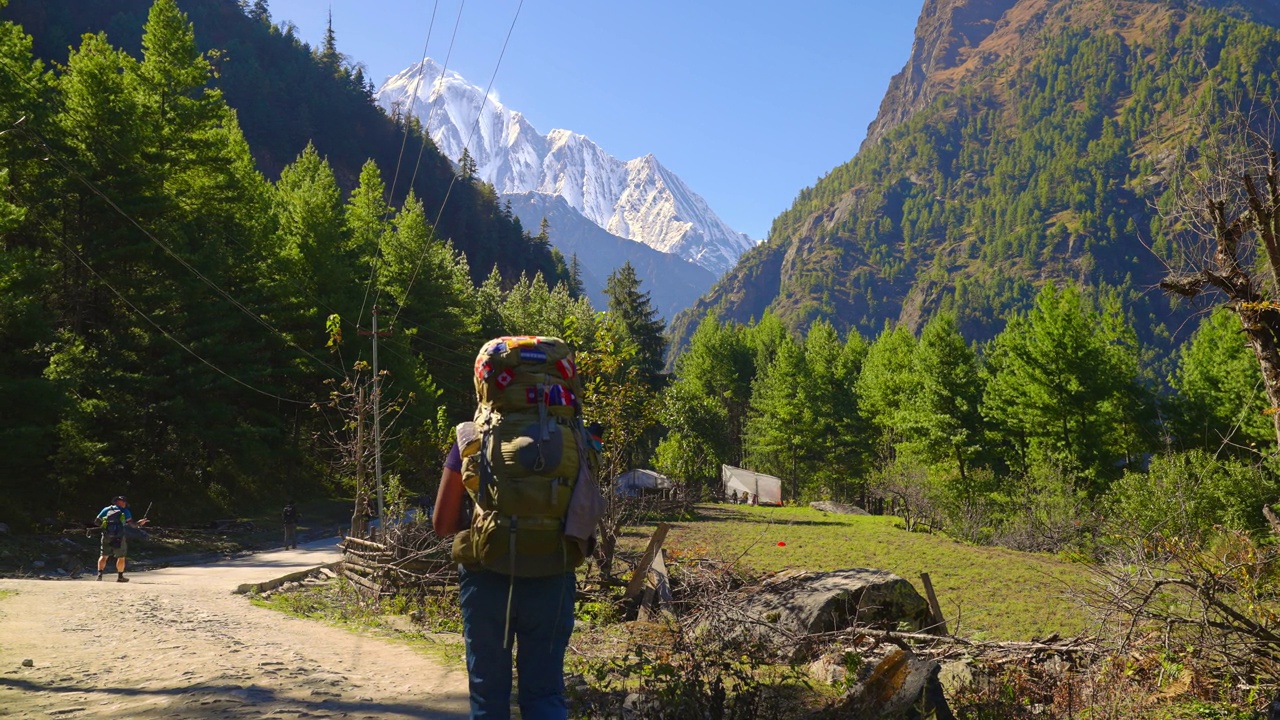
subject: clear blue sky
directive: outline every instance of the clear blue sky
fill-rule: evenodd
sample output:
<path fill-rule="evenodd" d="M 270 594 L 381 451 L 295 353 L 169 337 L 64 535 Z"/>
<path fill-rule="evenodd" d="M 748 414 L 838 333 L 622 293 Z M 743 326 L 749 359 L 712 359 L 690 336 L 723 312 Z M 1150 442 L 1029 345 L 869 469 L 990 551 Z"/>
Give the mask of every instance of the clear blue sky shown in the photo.
<path fill-rule="evenodd" d="M 502 103 L 523 113 L 542 134 L 560 127 L 587 135 L 623 161 L 649 153 L 691 185 L 730 226 L 762 240 L 775 216 L 789 207 L 798 192 L 855 155 L 892 76 L 905 66 L 923 0 L 776 0 L 768 2 L 732 0 L 525 0 L 494 83 Z M 339 50 L 364 66 L 375 84 L 420 60 L 436 1 L 426 0 L 270 0 L 273 21 L 294 23 L 299 37 L 315 46 L 321 40 L 331 7 Z M 461 18 L 449 66 L 480 87 L 488 85 L 519 0 L 440 0 L 427 54 L 443 63 L 461 6 Z"/>

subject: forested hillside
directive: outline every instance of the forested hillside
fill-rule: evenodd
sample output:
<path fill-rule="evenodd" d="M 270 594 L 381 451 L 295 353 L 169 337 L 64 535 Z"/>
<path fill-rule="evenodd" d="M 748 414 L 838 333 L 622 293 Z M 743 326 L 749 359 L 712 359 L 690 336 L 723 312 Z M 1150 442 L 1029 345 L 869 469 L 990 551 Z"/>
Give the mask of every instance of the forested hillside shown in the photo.
<path fill-rule="evenodd" d="M 587 348 L 604 328 L 542 237 L 532 238 L 494 203 L 491 188 L 453 174 L 428 145 L 413 191 L 389 193 L 397 165 L 383 142 L 399 143 L 401 130 L 370 106 L 358 74 L 332 56 L 332 46 L 312 51 L 228 2 L 180 3 L 158 0 L 145 12 L 124 11 L 141 3 L 24 3 L 25 12 L 46 35 L 36 42 L 18 23 L 0 22 L 0 381 L 8 409 L 0 418 L 0 482 L 9 500 L 0 520 L 21 527 L 60 515 L 76 519 L 117 492 L 154 501 L 171 521 L 231 512 L 293 493 L 351 490 L 356 465 L 369 466 L 371 445 L 354 455 L 355 437 L 370 423 L 369 396 L 369 314 L 376 303 L 391 334 L 382 341 L 390 497 L 426 490 L 451 425 L 473 410 L 472 361 L 482 338 L 505 332 L 575 332 Z M 36 56 L 69 40 L 73 46 L 51 65 Z M 405 188 L 418 152 L 411 141 L 398 186 Z M 282 120 L 312 107 L 310 131 Z M 78 34 L 89 20 L 103 23 L 111 33 Z M 206 52 L 198 40 L 228 42 L 226 53 Z M 252 73 L 235 64 L 255 56 L 260 64 Z"/>
<path fill-rule="evenodd" d="M 1134 527 L 1157 522 L 1171 482 L 1185 508 L 1173 536 L 1208 532 L 1217 524 L 1250 531 L 1262 525 L 1262 507 L 1276 498 L 1274 411 L 1259 363 L 1271 367 L 1272 326 L 1256 318 L 1273 310 L 1274 281 L 1264 271 L 1270 212 L 1279 195 L 1245 197 L 1243 175 L 1257 188 L 1280 187 L 1266 159 L 1275 142 L 1273 108 L 1280 95 L 1280 32 L 1214 7 L 1157 1 L 928 0 L 909 68 L 893 82 L 886 108 L 858 156 L 800 193 L 793 207 L 775 219 L 768 242 L 752 250 L 695 308 L 675 320 L 674 381 L 665 392 L 662 420 L 668 430 L 654 456 L 658 469 L 709 488 L 717 487 L 723 462 L 773 474 L 786 481 L 784 497 L 891 503 L 905 519 L 974 540 L 1053 549 L 1089 541 L 1102 519 Z M 1235 263 L 1238 292 L 1228 304 L 1197 269 Z M 1166 296 L 1159 285 L 1167 276 L 1186 277 L 1186 295 L 1207 297 L 1197 304 Z M 1224 203 L 1215 216 L 1188 213 L 1210 200 Z M 1240 162 L 1216 166 L 1217 149 L 1226 145 Z"/>
<path fill-rule="evenodd" d="M 198 49 L 207 54 L 214 74 L 210 81 L 234 110 L 257 167 L 272 181 L 310 144 L 330 163 L 341 191 L 348 193 L 357 186 L 363 164 L 371 158 L 382 168 L 387 186 L 395 185 L 390 200 L 399 205 L 412 187 L 434 221 L 439 213 L 439 232 L 469 256 L 475 282 L 481 282 L 495 264 L 512 280 L 524 271 L 552 276 L 565 270 L 546 245 L 528 242 L 517 219 L 503 210 L 491 188 L 481 183 L 456 184 L 450 162 L 415 131 L 405 140 L 404 129 L 373 103 L 371 80 L 357 63 L 340 52 L 340 36 L 333 30 L 320 48 L 307 47 L 288 27 L 272 25 L 268 3 L 241 3 L 236 0 L 181 0 L 177 5 L 193 22 Z M 13 0 L 0 16 L 19 24 L 32 36 L 34 56 L 48 63 L 65 64 L 69 48 L 78 46 L 83 33 L 105 32 L 111 44 L 138 58 L 150 0 Z"/>
<path fill-rule="evenodd" d="M 684 347 L 695 326 L 709 310 L 721 319 L 746 322 L 771 309 L 791 328 L 801 330 L 818 318 L 870 336 L 890 321 L 917 331 L 939 310 L 953 313 L 960 328 L 973 340 L 991 339 L 1013 311 L 1024 310 L 1047 280 L 1078 283 L 1118 297 L 1142 339 L 1165 357 L 1187 334 L 1175 335 L 1188 315 L 1154 289 L 1172 252 L 1170 230 L 1162 220 L 1171 166 L 1233 108 L 1254 111 L 1272 106 L 1280 88 L 1280 31 L 1198 4 L 1161 1 L 1033 0 L 964 3 L 929 0 L 923 12 L 911 64 L 895 81 L 870 138 L 856 158 L 831 171 L 774 221 L 767 241 L 751 251 L 702 301 L 672 324 L 676 349 Z"/>

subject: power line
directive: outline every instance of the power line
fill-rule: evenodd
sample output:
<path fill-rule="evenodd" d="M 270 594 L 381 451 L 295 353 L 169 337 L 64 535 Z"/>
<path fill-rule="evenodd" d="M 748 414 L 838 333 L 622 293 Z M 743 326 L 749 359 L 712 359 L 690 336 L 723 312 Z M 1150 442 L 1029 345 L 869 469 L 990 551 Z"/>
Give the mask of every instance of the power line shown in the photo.
<path fill-rule="evenodd" d="M 317 306 L 325 310 L 332 315 L 337 315 L 341 318 L 342 316 L 326 303 L 321 300 L 304 287 L 298 287 L 287 275 L 281 278 L 289 287 L 305 296 L 309 299 L 316 303 Z M 374 262 L 370 272 L 369 283 L 366 287 L 365 295 L 360 312 L 354 320 L 344 320 L 344 322 L 350 325 L 354 330 L 359 330 L 359 318 L 363 317 L 364 307 L 367 301 L 369 288 L 376 276 L 377 266 L 381 256 L 375 256 Z M 67 167 L 69 173 L 75 174 L 78 178 L 110 203 L 115 210 L 123 215 L 132 223 L 137 227 L 138 223 L 132 219 L 94 187 L 80 175 Z M 131 160 L 118 148 L 114 142 L 109 140 L 102 145 L 118 160 L 127 163 Z M 4 65 L 8 69 L 25 84 L 32 90 L 40 91 L 41 89 L 34 85 L 19 73 L 15 69 L 6 59 L 0 56 L 0 65 Z M 332 367 L 320 361 L 304 349 L 300 348 L 286 337 L 285 339 L 289 344 L 293 345 L 330 371 L 338 375 L 342 375 L 342 373 L 337 371 Z M 33 136 L 33 141 L 40 144 L 46 150 L 52 154 L 53 152 L 45 141 L 37 136 Z M 232 236 L 227 236 L 231 241 L 243 250 L 250 251 L 250 249 L 246 247 Z M 66 168 L 66 163 L 60 158 L 55 159 Z M 268 325 L 268 329 L 277 334 L 282 334 Z M 259 322 L 265 324 L 265 322 L 256 316 L 253 317 Z M 399 172 L 400 159 L 397 159 L 397 173 Z M 429 28 L 428 35 L 428 44 L 431 36 L 431 31 Z M 35 135 L 23 129 L 24 132 L 30 136 Z M 434 22 L 435 12 L 433 10 L 432 23 L 432 27 Z M 8 130 L 4 131 L 0 131 L 0 135 L 6 134 Z M 233 303 L 239 305 L 235 300 L 228 297 Z M 406 133 L 405 138 L 407 143 L 407 136 L 408 132 L 406 127 Z M 424 48 L 424 62 L 425 60 L 426 46 Z M 172 255 L 172 252 L 166 248 L 164 249 Z M 402 144 L 401 159 L 403 155 L 403 146 Z M 187 267 L 194 272 L 194 268 Z M 181 258 L 175 258 L 182 262 Z M 140 230 L 146 231 L 139 226 Z M 436 5 L 438 9 L 438 0 Z M 243 306 L 240 306 L 243 311 Z"/>
<path fill-rule="evenodd" d="M 465 9 L 465 0 L 462 0 L 459 11 L 451 37 L 449 49 L 447 53 L 445 63 L 442 69 L 441 75 L 438 84 L 443 85 L 445 77 L 447 73 L 449 63 L 456 38 L 457 32 L 459 28 L 463 10 Z M 415 163 L 414 170 L 409 183 L 409 187 L 412 188 L 413 184 L 416 180 L 416 177 L 426 146 L 425 140 L 420 146 L 419 152 Z M 428 116 L 424 126 L 429 138 L 431 120 L 438 106 L 433 103 L 429 103 Z M 503 50 L 505 53 L 505 43 Z M 482 102 L 482 110 L 483 108 L 483 100 Z"/>
<path fill-rule="evenodd" d="M 257 322 L 311 359 L 319 365 L 340 378 L 344 373 L 318 358 L 313 354 L 300 346 L 281 331 L 277 329 L 264 319 L 254 313 L 224 290 L 179 256 L 168 246 L 157 238 L 121 208 L 108 196 L 93 183 L 69 165 L 66 160 L 54 151 L 43 138 L 37 134 L 22 127 L 15 126 L 13 129 L 19 130 L 37 144 L 69 174 L 73 176 L 106 202 L 115 211 L 177 261 L 193 273 L 206 284 L 217 292 L 238 309 L 251 317 Z M 284 277 L 285 283 L 296 291 L 301 293 L 331 314 L 337 314 L 333 309 L 305 288 L 301 288 L 294 284 L 291 279 Z M 468 361 L 470 360 L 470 353 L 438 344 L 418 336 L 418 341 L 442 351 L 452 353 Z M 469 373 L 471 369 L 469 362 L 465 364 L 449 361 L 442 358 L 434 358 L 433 361 L 456 369 L 465 371 Z M 255 391 L 283 401 L 309 405 L 309 404 L 277 397 L 248 385 L 238 379 L 228 375 L 232 379 Z M 113 142 L 109 141 L 103 145 L 120 160 L 128 160 Z M 458 20 L 455 24 L 454 33 L 446 59 L 445 67 L 446 71 L 452 51 L 461 15 L 462 9 L 460 8 Z M 433 378 L 434 381 L 456 392 L 468 392 L 440 378 Z M 84 259 L 68 248 L 86 268 L 106 284 L 106 281 L 87 264 Z M 134 306 L 130 305 L 124 297 L 120 296 L 122 301 L 129 305 L 136 312 L 154 326 L 154 322 Z M 424 47 L 423 63 L 425 62 L 427 49 L 432 32 L 436 11 L 433 9 L 432 25 L 428 32 L 428 45 Z M 5 58 L 0 58 L 0 63 L 13 72 L 13 67 Z M 248 250 L 245 246 L 233 237 L 227 236 L 233 243 L 244 250 Z M 33 89 L 38 89 L 18 73 L 14 72 L 15 76 L 21 78 L 23 82 Z M 391 354 L 406 362 L 411 362 L 409 359 L 397 352 L 391 351 Z M 375 276 L 377 269 L 376 264 L 379 258 L 375 258 L 375 266 L 371 269 L 370 284 Z M 155 327 L 168 337 L 181 346 L 181 343 L 157 326 Z M 224 374 L 227 374 L 200 357 L 202 362 Z M 358 315 L 357 320 L 347 322 L 359 330 Z M 403 144 L 401 157 L 397 162 L 397 168 L 396 172 L 398 177 L 399 167 L 403 154 Z M 58 237 L 46 224 L 46 229 L 54 238 Z M 194 355 L 194 351 L 184 345 L 183 349 Z M 366 288 L 365 300 L 367 303 L 368 286 Z M 21 204 L 21 199 L 15 195 L 15 199 Z M 120 294 L 113 288 L 109 288 L 118 295 Z M 7 134 L 7 130 L 0 133 L 0 135 Z M 362 303 L 361 317 L 363 314 L 363 301 Z M 406 126 L 406 143 L 408 131 Z M 415 164 L 415 181 L 417 168 Z M 428 123 L 432 116 L 428 115 Z M 508 31 L 508 40 L 511 35 Z M 492 78 L 489 86 L 492 87 Z M 422 155 L 420 150 L 419 161 Z M 462 6 L 465 7 L 465 0 Z M 438 10 L 438 0 L 436 6 Z M 399 315 L 400 307 L 397 312 Z M 495 67 L 495 76 L 497 71 Z"/>
<path fill-rule="evenodd" d="M 164 329 L 148 315 L 130 301 L 93 267 L 73 248 L 42 221 L 47 232 L 125 305 L 132 312 L 143 319 L 166 338 L 208 367 L 249 390 L 277 401 L 310 407 L 315 402 L 301 401 L 280 396 L 253 386 L 223 370 Z M 11 191 L 11 195 L 20 202 L 20 198 Z"/>
<path fill-rule="evenodd" d="M 464 146 L 464 151 L 468 148 L 480 124 L 484 109 L 490 94 L 523 5 L 523 0 L 520 1 L 506 36 L 493 72 L 481 102 L 476 120 L 472 127 Z M 453 189 L 458 179 L 456 172 L 450 183 L 431 229 L 432 238 L 436 235 L 436 230 Z M 405 292 L 406 300 L 419 273 L 426 256 L 427 248 L 424 247 Z M 391 322 L 393 326 L 398 317 L 400 310 L 398 309 Z"/>
<path fill-rule="evenodd" d="M 436 107 L 429 103 L 427 117 L 422 127 L 426 137 L 421 140 L 419 152 L 412 177 L 409 183 L 409 192 L 412 192 L 413 184 L 416 180 L 417 171 L 430 134 L 430 126 Z M 462 0 L 443 65 L 439 82 L 443 83 L 444 77 L 447 72 L 456 40 L 457 33 L 465 6 L 465 0 Z M 405 124 L 405 133 L 400 157 L 397 161 L 396 172 L 389 193 L 389 197 L 394 197 L 394 190 L 397 184 L 404 146 L 407 142 L 409 131 L 409 124 L 406 117 Z M 423 73 L 431 33 L 429 27 L 428 43 L 424 45 L 424 49 L 422 59 L 419 65 L 419 74 L 417 80 L 417 88 L 412 96 L 413 100 L 417 100 L 417 93 L 420 92 Z M 374 305 L 378 304 L 381 294 L 381 287 L 377 287 L 375 294 Z M 434 26 L 435 11 L 434 10 L 430 27 Z M 398 317 L 399 311 L 398 309 L 390 325 L 394 325 L 394 318 Z M 409 106 L 412 110 L 412 99 Z"/>
<path fill-rule="evenodd" d="M 275 334 L 323 368 L 337 376 L 342 377 L 343 373 L 317 357 L 294 341 L 263 318 L 254 313 L 189 263 L 122 209 L 115 202 L 93 183 L 73 168 L 37 134 L 20 127 L 15 127 L 18 131 L 38 142 L 51 158 L 67 172 L 101 198 L 116 212 L 136 228 L 171 257 L 238 309 L 268 330 Z"/>
<path fill-rule="evenodd" d="M 401 147 L 399 151 L 391 185 L 388 188 L 384 202 L 389 211 L 393 202 L 394 194 L 409 135 L 409 124 L 406 119 Z M 420 90 L 423 77 L 421 70 L 426 61 L 440 0 L 436 0 L 429 23 L 427 35 L 419 65 L 420 70 L 410 97 L 415 98 Z M 373 286 L 381 259 L 381 252 L 375 254 L 369 278 L 366 284 L 365 293 L 357 318 L 362 318 L 366 307 L 370 290 Z M 379 288 L 374 301 L 376 307 L 380 298 L 381 289 Z M 452 51 L 452 40 L 449 53 Z M 421 143 L 425 146 L 425 140 Z"/>
<path fill-rule="evenodd" d="M 410 96 L 410 105 L 406 112 L 411 111 L 413 102 L 420 91 L 423 78 L 423 66 L 427 60 L 430 41 L 440 0 L 436 0 L 430 21 L 427 36 L 419 66 L 419 72 Z M 398 181 L 399 173 L 409 135 L 409 124 L 406 117 L 402 144 L 391 184 L 387 193 L 387 205 L 391 204 Z M 453 47 L 454 40 L 451 39 L 450 47 L 446 58 L 444 68 L 446 71 Z M 458 22 L 460 22 L 462 9 L 465 5 L 465 1 L 459 11 Z M 456 38 L 457 22 L 454 31 L 454 38 Z M 429 114 L 427 126 L 429 133 Z M 412 187 L 412 180 L 409 186 Z"/>

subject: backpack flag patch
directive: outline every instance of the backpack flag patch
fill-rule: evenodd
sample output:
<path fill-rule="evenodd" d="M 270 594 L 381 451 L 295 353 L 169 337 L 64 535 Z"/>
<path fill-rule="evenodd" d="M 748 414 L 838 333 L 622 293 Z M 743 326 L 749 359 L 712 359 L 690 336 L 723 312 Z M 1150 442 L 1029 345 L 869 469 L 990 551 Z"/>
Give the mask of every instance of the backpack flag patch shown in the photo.
<path fill-rule="evenodd" d="M 556 366 L 563 379 L 569 380 L 577 375 L 576 367 L 572 360 L 567 358 L 563 358 L 556 363 Z"/>
<path fill-rule="evenodd" d="M 508 368 L 499 373 L 495 380 L 495 384 L 499 390 L 504 390 L 515 380 L 515 374 L 512 370 Z"/>

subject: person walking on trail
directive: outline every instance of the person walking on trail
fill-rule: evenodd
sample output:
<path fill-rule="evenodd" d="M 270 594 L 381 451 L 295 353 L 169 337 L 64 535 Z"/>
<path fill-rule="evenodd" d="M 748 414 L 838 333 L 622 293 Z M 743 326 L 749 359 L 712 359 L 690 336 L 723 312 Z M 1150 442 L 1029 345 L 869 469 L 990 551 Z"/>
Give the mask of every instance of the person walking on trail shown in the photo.
<path fill-rule="evenodd" d="M 434 531 L 442 537 L 453 536 L 452 557 L 459 565 L 459 583 L 472 719 L 507 720 L 511 714 L 513 641 L 518 675 L 518 703 L 523 720 L 565 720 L 569 715 L 564 693 L 564 658 L 573 627 L 577 568 L 593 550 L 593 531 L 605 505 L 593 472 L 598 465 L 578 400 L 581 388 L 572 350 L 561 339 L 538 337 L 505 337 L 486 342 L 475 364 L 478 405 L 474 422 L 461 423 L 443 468 L 432 519 Z M 468 496 L 475 507 L 469 518 L 464 506 Z"/>
<path fill-rule="evenodd" d="M 284 545 L 284 549 L 297 549 L 296 532 L 297 526 L 300 516 L 296 508 L 294 501 L 290 499 L 282 511 L 282 518 L 285 536 Z"/>
<path fill-rule="evenodd" d="M 118 496 L 113 499 L 112 503 L 103 508 L 97 516 L 97 520 L 102 529 L 101 540 L 96 579 L 101 581 L 109 559 L 114 556 L 116 560 L 117 582 L 129 582 L 124 574 L 126 565 L 127 547 L 126 526 L 131 525 L 136 527 L 144 525 L 148 522 L 146 518 L 134 522 L 127 500 L 124 496 Z"/>

